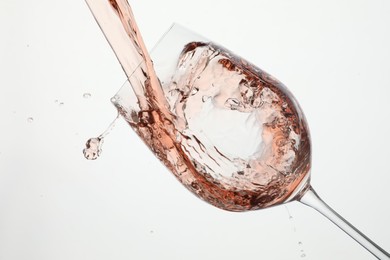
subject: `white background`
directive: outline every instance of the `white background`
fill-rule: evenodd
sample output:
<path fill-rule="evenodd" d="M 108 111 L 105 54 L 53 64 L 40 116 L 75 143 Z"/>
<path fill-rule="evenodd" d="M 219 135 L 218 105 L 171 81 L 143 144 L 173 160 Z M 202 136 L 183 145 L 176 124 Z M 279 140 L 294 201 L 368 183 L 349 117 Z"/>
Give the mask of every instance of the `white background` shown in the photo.
<path fill-rule="evenodd" d="M 175 260 L 206 259 L 375 259 L 371 255 L 317 212 L 298 203 L 247 213 L 230 213 L 212 207 L 193 196 L 160 164 L 122 120 L 106 139 L 103 154 L 98 161 L 86 161 L 82 154 L 84 143 L 90 137 L 99 135 L 117 114 L 109 101 L 125 80 L 124 73 L 83 0 L 0 1 L 0 3 L 0 126 L 0 260 L 159 259 Z M 306 114 L 311 130 L 313 149 L 312 183 L 321 197 L 342 215 L 386 250 L 390 250 L 389 162 L 390 104 L 390 1 L 281 1 L 208 1 L 156 1 L 130 1 L 147 45 L 150 49 L 173 22 L 177 22 L 225 46 L 267 71 L 286 84 L 298 99 Z M 82 98 L 85 92 L 91 93 L 91 99 Z"/>

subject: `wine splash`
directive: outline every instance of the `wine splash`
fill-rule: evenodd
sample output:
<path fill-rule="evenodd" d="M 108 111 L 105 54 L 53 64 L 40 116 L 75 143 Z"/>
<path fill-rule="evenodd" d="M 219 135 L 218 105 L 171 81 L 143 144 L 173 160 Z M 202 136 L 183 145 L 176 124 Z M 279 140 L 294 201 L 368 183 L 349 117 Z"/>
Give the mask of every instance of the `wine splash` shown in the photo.
<path fill-rule="evenodd" d="M 89 160 L 95 160 L 100 157 L 102 150 L 102 146 L 104 142 L 105 137 L 110 133 L 115 126 L 116 123 L 120 115 L 119 112 L 117 116 L 103 133 L 97 137 L 95 137 L 88 139 L 83 150 L 84 157 Z"/>
<path fill-rule="evenodd" d="M 101 147 L 103 143 L 103 139 L 96 137 L 97 138 L 92 138 L 88 139 L 86 143 L 86 147 L 83 151 L 84 157 L 89 160 L 95 160 L 100 156 L 101 152 Z"/>
<path fill-rule="evenodd" d="M 234 211 L 242 211 L 262 208 L 282 203 L 293 198 L 300 186 L 309 177 L 310 161 L 310 146 L 306 123 L 302 112 L 293 97 L 282 84 L 266 73 L 228 51 L 215 44 L 206 42 L 192 42 L 182 47 L 182 54 L 178 57 L 176 70 L 166 83 L 161 84 L 157 77 L 151 60 L 142 40 L 129 5 L 124 0 L 112 1 L 88 1 L 87 2 L 115 52 L 127 75 L 135 97 L 135 104 L 124 104 L 118 94 L 114 102 L 119 111 L 152 151 L 188 189 L 201 198 L 219 208 Z M 111 17 L 104 12 L 109 8 Z"/>

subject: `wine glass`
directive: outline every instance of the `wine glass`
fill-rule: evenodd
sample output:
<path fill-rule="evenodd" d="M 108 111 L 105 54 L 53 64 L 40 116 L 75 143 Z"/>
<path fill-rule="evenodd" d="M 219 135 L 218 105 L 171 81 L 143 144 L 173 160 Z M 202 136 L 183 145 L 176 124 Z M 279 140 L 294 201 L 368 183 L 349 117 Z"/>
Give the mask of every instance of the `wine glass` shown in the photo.
<path fill-rule="evenodd" d="M 205 82 L 198 83 L 191 81 L 192 87 L 185 86 L 187 93 L 174 81 L 177 79 L 178 61 L 183 58 L 183 50 L 187 44 L 195 42 L 208 43 L 204 38 L 178 25 L 174 24 L 151 52 L 155 69 L 171 107 L 175 107 L 175 102 L 184 97 L 196 98 L 196 94 L 201 101 L 206 106 L 221 94 L 225 98 L 223 111 L 215 107 L 206 114 L 201 111 L 188 111 L 194 115 L 186 115 L 189 127 L 178 130 L 193 134 L 203 146 L 205 150 L 214 148 L 214 154 L 222 153 L 219 158 L 222 163 L 226 157 L 233 161 L 229 167 L 216 167 L 208 170 L 197 165 L 208 161 L 204 159 L 194 158 L 190 152 L 186 154 L 198 173 L 207 176 L 208 184 L 194 181 L 196 178 L 183 177 L 178 171 L 178 167 L 172 166 L 161 154 L 157 155 L 188 189 L 206 201 L 225 210 L 242 211 L 264 208 L 296 200 L 318 211 L 339 227 L 379 259 L 389 259 L 389 254 L 358 230 L 322 201 L 310 184 L 310 139 L 306 122 L 302 111 L 292 94 L 278 81 L 266 73 L 256 68 L 256 72 L 265 83 L 264 84 L 275 91 L 282 91 L 279 95 L 284 98 L 280 100 L 275 96 L 271 101 L 274 105 L 266 104 L 266 93 L 259 94 L 259 103 L 264 103 L 255 109 L 272 109 L 279 110 L 278 115 L 271 116 L 265 123 L 270 129 L 274 128 L 273 139 L 269 145 L 277 146 L 280 141 L 279 149 L 292 149 L 286 152 L 279 159 L 274 153 L 271 157 L 259 156 L 265 146 L 249 144 L 259 142 L 260 135 L 254 136 L 260 130 L 254 126 L 248 114 L 250 109 L 239 107 L 245 97 L 240 91 L 241 101 L 230 100 L 238 97 L 234 95 L 227 97 L 220 93 L 214 96 L 207 96 L 211 89 L 203 90 L 198 87 Z M 129 123 L 154 152 L 153 144 L 143 136 L 137 124 L 141 110 L 136 96 L 128 80 L 112 100 L 125 120 Z M 299 131 L 296 137 L 283 137 L 283 127 L 287 127 L 292 131 Z M 235 140 L 236 144 L 228 148 L 217 137 L 222 134 L 225 141 L 233 136 L 228 145 Z M 291 112 L 294 120 L 300 121 L 296 126 L 285 122 L 286 118 Z M 262 163 L 268 160 L 275 164 L 264 167 L 255 164 L 259 161 Z M 209 189 L 208 185 L 214 185 L 219 186 L 208 193 L 201 190 Z M 218 79 L 208 79 L 208 84 L 218 84 Z M 242 125 L 242 120 L 238 114 L 242 115 L 250 123 Z M 187 101 L 186 105 L 198 106 L 197 101 Z M 231 190 L 242 195 L 232 199 Z M 203 116 L 203 121 L 198 118 L 194 120 L 191 116 Z M 288 155 L 292 150 L 295 154 L 293 160 Z M 208 116 L 215 117 L 215 123 L 208 120 Z M 238 147 L 236 143 L 241 143 L 244 147 Z M 253 192 L 255 195 L 246 200 Z M 247 66 L 254 66 L 244 61 Z M 288 140 L 293 143 L 286 144 Z M 236 121 L 232 121 L 233 116 Z M 229 131 L 224 130 L 229 127 Z"/>
<path fill-rule="evenodd" d="M 144 68 L 151 68 L 147 58 L 140 60 L 138 67 L 131 73 L 123 58 L 124 52 L 117 45 L 121 38 L 112 38 L 112 34 L 102 25 L 102 29 L 118 57 L 127 75 L 129 80 L 111 100 L 119 112 L 152 151 L 187 189 L 205 201 L 224 210 L 235 211 L 246 211 L 266 208 L 296 200 L 315 209 L 334 223 L 379 259 L 390 259 L 390 255 L 344 219 L 320 199 L 310 184 L 311 154 L 310 135 L 304 114 L 297 101 L 285 86 L 276 79 L 250 63 L 220 46 L 178 25 L 173 25 L 152 51 L 153 66 L 160 82 L 154 85 Z M 130 35 L 123 20 L 132 16 L 123 15 L 130 10 L 119 7 L 121 18 L 116 17 L 118 31 L 124 26 L 123 35 Z M 103 21 L 94 11 L 92 1 L 88 1 L 91 9 L 101 26 Z M 141 40 L 139 57 L 146 55 Z"/>

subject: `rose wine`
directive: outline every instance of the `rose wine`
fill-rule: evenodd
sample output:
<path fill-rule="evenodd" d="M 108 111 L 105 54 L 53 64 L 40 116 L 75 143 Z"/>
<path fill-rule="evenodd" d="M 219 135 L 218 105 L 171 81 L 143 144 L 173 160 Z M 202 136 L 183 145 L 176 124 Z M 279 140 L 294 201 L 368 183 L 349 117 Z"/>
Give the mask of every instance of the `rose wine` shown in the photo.
<path fill-rule="evenodd" d="M 243 211 L 264 208 L 291 200 L 303 189 L 308 182 L 310 167 L 310 145 L 308 129 L 303 113 L 293 96 L 281 83 L 263 71 L 227 50 L 211 42 L 190 42 L 183 46 L 175 71 L 166 82 L 162 83 L 157 78 L 152 63 L 144 45 L 130 8 L 125 0 L 86 0 L 115 52 L 127 75 L 134 94 L 134 101 L 130 104 L 118 94 L 113 100 L 121 114 L 150 149 L 155 154 L 186 188 L 207 202 L 222 209 L 233 211 Z M 119 23 L 124 30 L 118 32 Z"/>

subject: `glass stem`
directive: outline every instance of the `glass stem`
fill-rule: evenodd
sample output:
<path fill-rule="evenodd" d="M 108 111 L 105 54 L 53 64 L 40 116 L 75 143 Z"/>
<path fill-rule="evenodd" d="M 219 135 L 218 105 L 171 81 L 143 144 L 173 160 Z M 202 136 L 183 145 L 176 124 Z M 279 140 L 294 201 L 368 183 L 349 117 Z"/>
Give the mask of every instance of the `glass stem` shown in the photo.
<path fill-rule="evenodd" d="M 390 255 L 384 250 L 379 246 L 362 233 L 347 221 L 331 208 L 319 197 L 312 187 L 311 186 L 299 200 L 302 203 L 318 211 L 319 212 L 331 221 L 371 253 L 378 259 L 382 260 L 386 260 L 390 259 Z"/>

